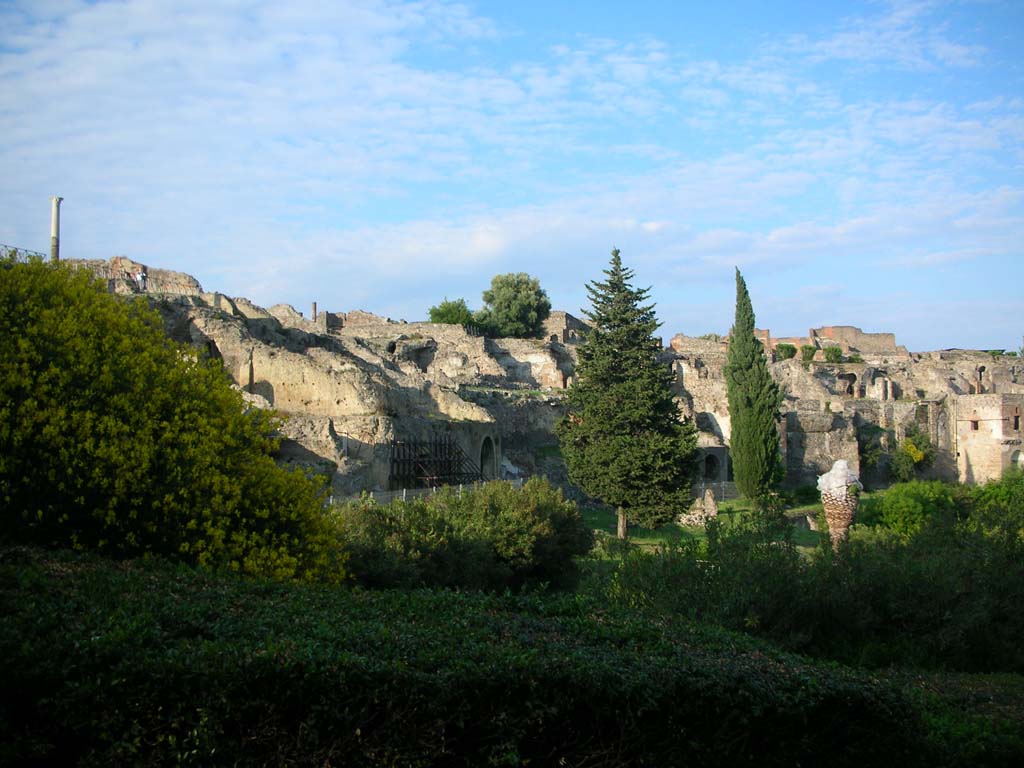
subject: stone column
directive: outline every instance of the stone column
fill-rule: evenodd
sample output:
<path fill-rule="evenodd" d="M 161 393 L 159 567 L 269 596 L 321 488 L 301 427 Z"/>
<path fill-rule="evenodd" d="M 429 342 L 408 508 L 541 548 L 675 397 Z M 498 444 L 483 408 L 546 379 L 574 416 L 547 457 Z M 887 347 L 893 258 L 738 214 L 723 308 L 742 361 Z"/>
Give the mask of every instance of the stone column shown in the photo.
<path fill-rule="evenodd" d="M 64 198 L 57 196 L 51 196 L 51 246 L 50 251 L 51 261 L 55 262 L 59 261 L 59 241 L 60 219 L 60 204 Z"/>

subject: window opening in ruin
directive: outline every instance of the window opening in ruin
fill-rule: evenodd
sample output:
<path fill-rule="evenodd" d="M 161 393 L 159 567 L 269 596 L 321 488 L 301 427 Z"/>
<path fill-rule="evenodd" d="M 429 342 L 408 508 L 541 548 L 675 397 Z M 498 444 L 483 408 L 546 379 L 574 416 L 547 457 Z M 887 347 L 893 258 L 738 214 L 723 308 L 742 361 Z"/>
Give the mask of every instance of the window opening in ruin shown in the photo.
<path fill-rule="evenodd" d="M 979 428 L 979 421 L 977 420 L 971 420 L 970 423 L 970 427 L 972 431 L 977 431 Z"/>
<path fill-rule="evenodd" d="M 1020 416 L 1016 414 L 1013 418 L 1013 431 L 1020 431 Z"/>
<path fill-rule="evenodd" d="M 838 375 L 838 380 L 845 382 L 846 386 L 845 387 L 844 394 L 852 396 L 855 394 L 855 390 L 857 379 L 856 375 L 851 373 Z"/>
<path fill-rule="evenodd" d="M 718 480 L 720 464 L 718 458 L 712 454 L 705 457 L 704 466 L 703 478 L 707 480 Z"/>

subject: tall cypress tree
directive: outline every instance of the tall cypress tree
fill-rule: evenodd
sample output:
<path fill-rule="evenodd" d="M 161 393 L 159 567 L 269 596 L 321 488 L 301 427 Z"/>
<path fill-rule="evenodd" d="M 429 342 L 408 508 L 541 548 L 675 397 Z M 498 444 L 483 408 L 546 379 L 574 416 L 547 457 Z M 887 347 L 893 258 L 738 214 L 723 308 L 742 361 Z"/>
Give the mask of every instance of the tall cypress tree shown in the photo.
<path fill-rule="evenodd" d="M 584 312 L 593 325 L 580 349 L 575 382 L 568 392 L 569 413 L 556 429 L 571 481 L 592 497 L 618 508 L 620 538 L 625 538 L 628 521 L 651 527 L 669 520 L 690 503 L 690 481 L 696 465 L 696 429 L 690 421 L 682 421 L 672 392 L 673 374 L 660 359 L 661 343 L 654 335 L 659 325 L 652 305 L 646 305 L 649 289 L 632 288 L 633 271 L 623 267 L 618 249 L 614 249 L 606 281 L 587 284 L 593 310 Z"/>
<path fill-rule="evenodd" d="M 737 487 L 745 497 L 755 499 L 771 488 L 780 477 L 779 437 L 776 425 L 783 396 L 782 390 L 770 375 L 763 346 L 755 335 L 755 316 L 745 282 L 737 268 L 735 321 L 730 334 L 727 361 L 724 371 L 731 424 L 730 453 Z"/>

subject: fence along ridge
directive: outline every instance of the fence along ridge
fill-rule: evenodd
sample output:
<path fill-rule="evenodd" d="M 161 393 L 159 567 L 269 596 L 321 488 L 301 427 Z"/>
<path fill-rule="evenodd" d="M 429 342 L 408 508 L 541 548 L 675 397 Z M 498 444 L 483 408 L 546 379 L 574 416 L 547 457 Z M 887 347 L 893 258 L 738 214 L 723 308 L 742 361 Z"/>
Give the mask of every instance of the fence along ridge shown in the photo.
<path fill-rule="evenodd" d="M 474 489 L 490 483 L 501 482 L 511 483 L 514 488 L 521 488 L 524 483 L 522 477 L 511 480 L 493 480 L 462 484 L 442 485 L 423 488 L 409 488 L 390 491 L 369 491 L 357 496 L 350 496 L 337 499 L 332 498 L 333 502 L 342 503 L 358 500 L 364 497 L 383 505 L 388 504 L 395 500 L 409 500 L 421 497 L 433 495 L 445 488 L 451 488 L 456 490 L 460 497 L 464 489 Z"/>
<path fill-rule="evenodd" d="M 47 254 L 18 247 L 0 243 L 0 258 L 12 258 L 16 261 L 27 261 L 36 258 L 47 260 L 50 258 Z"/>

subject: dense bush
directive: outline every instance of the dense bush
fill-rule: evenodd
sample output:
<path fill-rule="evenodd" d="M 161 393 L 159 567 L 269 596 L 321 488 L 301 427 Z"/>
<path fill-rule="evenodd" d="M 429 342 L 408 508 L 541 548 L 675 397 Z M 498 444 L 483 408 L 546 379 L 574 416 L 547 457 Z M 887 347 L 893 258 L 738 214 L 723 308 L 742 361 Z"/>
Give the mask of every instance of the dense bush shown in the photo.
<path fill-rule="evenodd" d="M 913 424 L 907 431 L 890 458 L 889 471 L 893 480 L 903 483 L 912 481 L 917 478 L 934 463 L 936 452 L 928 435 Z"/>
<path fill-rule="evenodd" d="M 778 360 L 787 360 L 795 357 L 797 353 L 797 349 L 795 345 L 784 343 L 778 343 L 775 349 L 775 352 Z"/>
<path fill-rule="evenodd" d="M 592 536 L 573 503 L 563 499 L 561 492 L 542 479 L 533 478 L 517 491 L 508 483 L 491 483 L 461 493 L 449 488 L 434 495 L 405 502 L 397 500 L 383 507 L 368 499 L 342 507 L 336 514 L 351 557 L 348 568 L 359 583 L 376 587 L 405 587 L 434 586 L 485 589 L 517 588 L 527 584 L 564 586 L 572 582 L 577 572 L 573 557 L 587 553 L 592 545 Z"/>
<path fill-rule="evenodd" d="M 974 671 L 1024 671 L 1024 649 L 1018 641 L 1024 634 L 1024 617 L 1017 606 L 1024 603 L 1024 539 L 992 535 L 956 522 L 948 486 L 919 483 L 897 495 L 890 511 L 901 533 L 884 528 L 861 528 L 836 556 L 827 547 L 809 557 L 800 554 L 790 543 L 749 522 L 712 525 L 706 543 L 690 541 L 651 554 L 634 549 L 587 586 L 613 604 L 658 615 L 683 616 L 766 637 L 792 650 L 871 667 L 891 665 L 935 667 Z M 921 509 L 922 499 L 932 499 L 936 507 Z"/>
<path fill-rule="evenodd" d="M 787 655 L 748 638 L 670 618 L 657 621 L 618 612 L 574 596 L 513 598 L 449 592 L 345 590 L 214 577 L 152 563 L 115 566 L 96 560 L 0 550 L 0 676 L 0 763 L 7 765 L 353 765 L 357 766 L 500 765 L 674 766 L 935 764 L 920 717 L 897 687 L 856 672 Z"/>
<path fill-rule="evenodd" d="M 971 489 L 968 499 L 969 519 L 967 525 L 990 535 L 1013 538 L 1024 541 L 1024 472 L 1015 468 L 1007 471 L 1001 479 Z"/>
<path fill-rule="evenodd" d="M 857 513 L 857 523 L 884 527 L 906 538 L 917 533 L 934 517 L 948 522 L 955 517 L 960 506 L 958 496 L 962 495 L 955 486 L 938 481 L 913 481 L 893 485 L 883 493 L 865 499 Z"/>
<path fill-rule="evenodd" d="M 842 362 L 843 356 L 841 348 L 836 346 L 828 346 L 824 348 L 824 357 L 827 363 L 836 364 Z"/>
<path fill-rule="evenodd" d="M 805 363 L 811 362 L 817 353 L 817 347 L 813 345 L 801 345 L 800 349 L 801 361 Z"/>
<path fill-rule="evenodd" d="M 160 318 L 144 300 L 122 301 L 110 294 L 86 272 L 41 262 L 20 263 L 0 262 L 0 385 L 0 539 L 93 550 L 120 557 L 157 554 L 206 566 L 265 576 L 339 579 L 344 575 L 333 532 L 321 512 L 321 484 L 274 465 L 271 415 L 247 409 L 218 363 L 199 358 L 193 350 L 172 344 L 164 335 Z"/>

